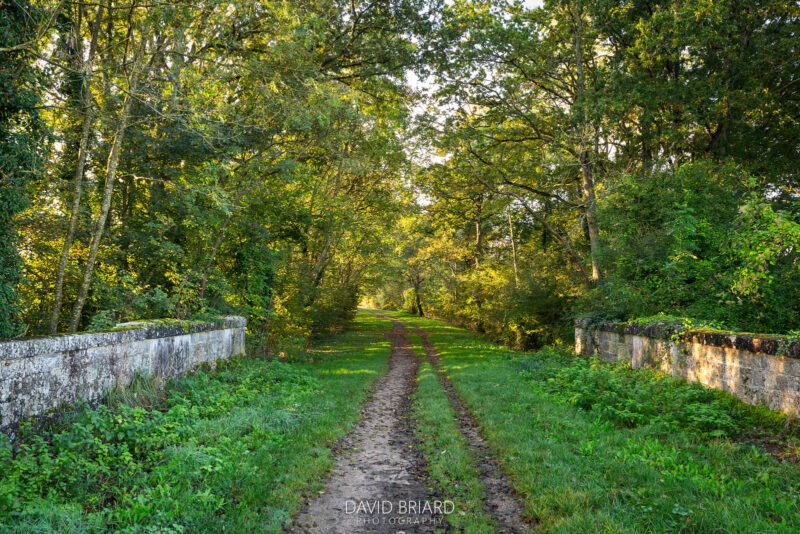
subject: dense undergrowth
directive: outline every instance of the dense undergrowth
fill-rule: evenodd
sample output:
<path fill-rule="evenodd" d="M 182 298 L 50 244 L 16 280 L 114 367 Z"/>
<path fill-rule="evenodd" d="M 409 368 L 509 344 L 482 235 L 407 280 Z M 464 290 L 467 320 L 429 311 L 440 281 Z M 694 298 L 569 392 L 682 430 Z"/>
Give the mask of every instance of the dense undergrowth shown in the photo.
<path fill-rule="evenodd" d="M 216 371 L 202 370 L 191 376 L 172 380 L 166 389 L 155 388 L 150 380 L 138 377 L 128 389 L 113 394 L 97 410 L 76 410 L 43 430 L 24 424 L 16 443 L 0 440 L 0 532 L 208 532 L 281 531 L 302 501 L 302 491 L 316 482 L 330 468 L 332 443 L 354 423 L 365 389 L 385 368 L 389 345 L 380 335 L 381 321 L 362 315 L 354 332 L 339 336 L 304 354 L 306 361 L 284 362 L 242 358 L 221 362 Z"/>
<path fill-rule="evenodd" d="M 404 317 L 427 330 L 440 355 L 440 363 L 479 425 L 523 499 L 526 511 L 541 532 L 797 532 L 800 527 L 800 468 L 792 459 L 797 457 L 797 425 L 776 412 L 749 406 L 728 395 L 649 372 L 572 357 L 566 350 L 551 347 L 534 353 L 521 353 L 482 340 L 468 332 L 434 320 Z"/>
<path fill-rule="evenodd" d="M 548 347 L 515 362 L 520 369 L 520 373 L 541 385 L 542 389 L 565 400 L 571 404 L 617 426 L 630 428 L 645 425 L 668 432 L 679 430 L 694 432 L 702 439 L 725 438 L 769 438 L 787 445 L 785 452 L 789 459 L 800 460 L 800 425 L 797 420 L 763 407 L 748 405 L 728 393 L 645 369 L 633 369 L 626 362 L 608 363 L 595 358 L 576 358 L 568 349 Z"/>

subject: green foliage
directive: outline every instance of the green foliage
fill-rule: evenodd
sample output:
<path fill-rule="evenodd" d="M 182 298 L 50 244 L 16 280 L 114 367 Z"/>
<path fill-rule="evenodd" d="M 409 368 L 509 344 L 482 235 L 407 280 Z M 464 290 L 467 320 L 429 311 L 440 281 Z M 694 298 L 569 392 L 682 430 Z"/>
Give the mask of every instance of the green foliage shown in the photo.
<path fill-rule="evenodd" d="M 618 5 L 607 0 L 548 2 L 534 8 L 516 1 L 457 0 L 444 7 L 425 50 L 428 70 L 438 84 L 420 124 L 422 147 L 414 183 L 419 215 L 397 241 L 417 252 L 404 255 L 394 273 L 424 264 L 425 283 L 415 289 L 428 311 L 522 348 L 568 340 L 571 318 L 586 314 L 620 320 L 662 313 L 724 323 L 733 329 L 782 333 L 800 323 L 797 295 L 800 290 L 797 177 L 797 121 L 800 86 L 791 82 L 796 67 L 784 53 L 796 50 L 798 6 L 774 0 L 744 10 L 738 2 Z M 393 280 L 382 288 L 398 308 L 404 304 L 399 296 L 415 283 L 409 280 L 399 289 Z"/>
<path fill-rule="evenodd" d="M 668 334 L 673 342 L 679 342 L 682 334 L 689 331 L 706 330 L 723 331 L 728 330 L 724 325 L 716 321 L 708 321 L 685 317 L 673 316 L 663 313 L 659 313 L 655 315 L 647 317 L 640 317 L 628 320 L 626 324 L 645 326 L 656 326 L 656 332 L 662 331 L 664 335 Z"/>
<path fill-rule="evenodd" d="M 660 312 L 719 321 L 739 329 L 785 332 L 800 324 L 798 258 L 800 234 L 797 192 L 798 84 L 794 83 L 797 5 L 769 0 L 747 10 L 734 1 L 618 6 L 607 0 L 548 2 L 534 8 L 514 0 L 391 1 L 362 4 L 337 1 L 161 4 L 150 10 L 126 0 L 113 10 L 71 1 L 36 5 L 18 2 L 3 8 L 2 128 L 0 234 L 0 336 L 48 332 L 61 250 L 70 221 L 76 221 L 75 238 L 65 257 L 63 307 L 56 315 L 56 327 L 64 328 L 85 274 L 91 282 L 78 326 L 96 328 L 138 318 L 233 313 L 248 315 L 254 350 L 261 351 L 343 329 L 363 296 L 380 295 L 381 306 L 410 307 L 403 294 L 411 288 L 417 313 L 443 316 L 521 348 L 570 341 L 570 319 L 581 313 L 604 313 L 626 319 Z M 88 126 L 85 175 L 73 185 L 83 118 Z M 405 81 L 411 71 L 436 83 L 428 100 Z M 114 138 L 122 139 L 115 178 L 105 185 Z M 105 191 L 110 191 L 109 224 L 94 240 Z M 127 96 L 133 97 L 124 136 L 116 136 Z M 139 39 L 143 45 L 138 84 L 130 77 Z M 89 242 L 99 243 L 97 262 L 86 262 Z M 80 183 L 83 189 L 73 213 L 72 194 Z M 58 143 L 43 143 L 44 132 L 51 132 Z"/>
<path fill-rule="evenodd" d="M 731 288 L 735 294 L 747 297 L 750 301 L 763 300 L 763 292 L 775 283 L 777 277 L 779 286 L 787 287 L 788 278 L 800 275 L 800 262 L 796 262 L 797 252 L 800 248 L 800 224 L 792 219 L 792 215 L 775 209 L 755 192 L 751 192 L 747 202 L 740 207 L 740 214 L 735 221 L 736 231 L 730 245 L 733 253 L 738 261 L 738 267 L 734 273 Z"/>
<path fill-rule="evenodd" d="M 587 361 L 562 352 L 543 351 L 536 355 L 539 365 L 529 362 L 527 374 L 533 379 L 546 383 L 546 390 L 562 397 L 581 409 L 590 411 L 603 419 L 624 427 L 636 427 L 642 425 L 654 425 L 668 431 L 680 428 L 695 432 L 705 437 L 738 436 L 740 429 L 733 410 L 719 399 L 718 393 L 701 385 L 667 377 L 659 376 L 655 373 L 632 369 L 626 364 L 609 365 L 594 359 Z M 542 364 L 541 359 L 552 360 Z"/>
<path fill-rule="evenodd" d="M 35 89 L 41 73 L 34 65 L 35 56 L 25 43 L 35 38 L 38 22 L 43 13 L 26 0 L 4 3 L 0 7 L 0 141 L 0 223 L 0 339 L 17 335 L 24 331 L 18 316 L 19 305 L 16 287 L 21 280 L 21 263 L 17 246 L 18 240 L 15 216 L 28 205 L 30 184 L 41 174 L 40 158 L 46 130 L 40 116 L 41 94 Z"/>
<path fill-rule="evenodd" d="M 603 199 L 600 213 L 604 226 L 612 230 L 607 235 L 605 257 L 608 264 L 613 263 L 607 283 L 590 295 L 591 305 L 613 307 L 622 318 L 647 316 L 660 312 L 705 319 L 727 325 L 730 329 L 784 333 L 800 320 L 800 307 L 782 297 L 798 288 L 798 229 L 788 213 L 777 214 L 761 196 L 745 188 L 753 182 L 734 170 L 709 162 L 682 165 L 675 173 L 656 173 L 644 180 L 635 176 L 621 178 Z"/>
<path fill-rule="evenodd" d="M 136 513 L 137 503 L 128 493 L 146 482 L 148 466 L 164 463 L 168 469 L 176 469 L 177 465 L 170 466 L 171 450 L 187 442 L 198 421 L 215 419 L 230 413 L 233 406 L 251 406 L 260 392 L 278 389 L 286 395 L 310 394 L 315 391 L 315 384 L 309 376 L 277 363 L 272 364 L 233 362 L 216 377 L 201 372 L 197 377 L 176 382 L 164 403 L 149 409 L 114 401 L 114 409 L 101 404 L 97 410 L 81 409 L 67 420 L 63 429 L 48 437 L 28 425 L 21 428 L 14 454 L 3 467 L 4 504 L 3 515 L 13 518 L 22 510 L 21 505 L 50 494 L 61 498 L 72 495 L 86 496 L 85 507 L 110 521 L 126 523 L 125 514 Z M 217 456 L 212 451 L 244 454 L 256 444 L 237 444 L 228 451 L 208 443 L 198 449 L 197 454 Z M 194 480 L 201 480 L 207 469 L 223 467 L 215 462 L 205 461 L 186 466 L 185 474 Z M 181 508 L 188 508 L 201 503 L 199 494 L 193 501 L 181 502 Z M 110 504 L 117 504 L 121 509 L 110 515 Z M 131 386 L 134 390 L 139 388 L 140 378 Z M 150 502 L 155 494 L 148 492 Z M 156 523 L 165 519 L 154 518 Z"/>
<path fill-rule="evenodd" d="M 56 314 L 57 329 L 63 329 L 88 269 L 87 244 L 99 241 L 97 260 L 77 329 L 107 328 L 117 322 L 153 317 L 187 318 L 234 313 L 248 316 L 251 349 L 262 354 L 287 344 L 340 330 L 352 320 L 364 286 L 376 273 L 390 248 L 383 238 L 400 208 L 394 191 L 407 164 L 403 149 L 410 101 L 402 84 L 403 70 L 418 58 L 410 36 L 392 28 L 414 31 L 428 28 L 428 2 L 402 0 L 366 5 L 319 1 L 306 3 L 266 2 L 163 4 L 149 9 L 125 0 L 112 9 L 75 2 L 46 3 L 34 11 L 24 2 L 2 7 L 3 47 L 21 46 L 3 53 L 2 76 L 15 78 L 3 86 L 3 138 L 12 133 L 20 137 L 2 148 L 17 151 L 0 157 L 3 173 L 0 222 L 3 252 L 0 256 L 0 313 L 16 316 L 14 289 L 19 288 L 21 321 L 31 334 L 48 333 L 61 249 L 71 220 L 77 224 L 64 271 L 63 307 Z M 83 119 L 89 124 L 84 175 L 75 179 Z M 122 139 L 115 178 L 105 184 L 115 138 Z M 50 145 L 39 143 L 33 127 L 39 120 L 59 141 Z M 106 191 L 111 191 L 108 222 L 100 236 L 98 224 Z M 32 182 L 32 157 L 37 155 L 45 180 Z M 20 332 L 17 320 L 0 328 L 0 337 Z M 46 76 L 34 77 L 33 58 L 48 66 Z M 17 243 L 10 225 L 15 216 L 25 242 Z M 141 69 L 135 81 L 137 47 L 130 42 L 141 42 Z M 54 100 L 37 116 L 43 94 Z M 128 120 L 123 136 L 116 135 L 124 117 Z M 76 183 L 83 192 L 73 207 Z M 15 260 L 24 246 L 24 264 Z M 129 96 L 132 103 L 128 115 L 123 114 Z"/>

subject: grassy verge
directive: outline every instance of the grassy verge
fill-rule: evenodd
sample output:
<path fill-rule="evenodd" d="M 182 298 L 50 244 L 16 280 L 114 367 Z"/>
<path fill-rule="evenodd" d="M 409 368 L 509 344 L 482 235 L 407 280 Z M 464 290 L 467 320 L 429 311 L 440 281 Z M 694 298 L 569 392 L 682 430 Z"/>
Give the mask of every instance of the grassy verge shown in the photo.
<path fill-rule="evenodd" d="M 441 365 L 476 418 L 523 498 L 529 515 L 536 518 L 539 532 L 798 532 L 800 525 L 800 465 L 780 461 L 754 447 L 743 444 L 735 437 L 770 419 L 717 394 L 649 373 L 578 360 L 555 348 L 534 354 L 517 352 L 480 340 L 466 331 L 435 321 L 403 316 L 426 329 L 441 355 Z M 668 410 L 660 405 L 669 399 Z"/>
<path fill-rule="evenodd" d="M 428 465 L 429 472 L 442 499 L 453 501 L 456 510 L 446 518 L 452 526 L 468 533 L 488 533 L 496 531 L 482 501 L 485 488 L 479 477 L 467 442 L 457 426 L 456 415 L 434 370 L 426 360 L 418 335 L 409 333 L 408 337 L 416 352 L 423 362 L 419 369 L 418 388 L 414 395 L 413 410 L 416 427 L 421 439 L 421 448 Z"/>
<path fill-rule="evenodd" d="M 302 492 L 316 492 L 322 487 L 319 481 L 332 465 L 332 446 L 357 420 L 359 406 L 372 382 L 385 372 L 390 346 L 382 335 L 387 323 L 363 312 L 358 316 L 355 330 L 328 340 L 307 353 L 305 363 L 240 359 L 227 362 L 214 371 L 203 371 L 171 382 L 166 391 L 154 393 L 143 386 L 144 395 L 117 395 L 101 409 L 79 411 L 44 432 L 23 432 L 14 448 L 0 435 L 0 532 L 278 532 L 302 503 Z"/>

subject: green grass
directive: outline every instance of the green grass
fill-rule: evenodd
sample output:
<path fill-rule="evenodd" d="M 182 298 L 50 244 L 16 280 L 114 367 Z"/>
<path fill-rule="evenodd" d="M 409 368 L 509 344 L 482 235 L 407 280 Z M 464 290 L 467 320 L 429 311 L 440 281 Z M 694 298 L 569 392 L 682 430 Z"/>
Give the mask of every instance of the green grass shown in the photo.
<path fill-rule="evenodd" d="M 727 436 L 728 432 L 748 432 L 748 425 L 758 423 L 745 408 L 727 411 L 700 395 L 685 393 L 696 387 L 671 381 L 652 388 L 671 390 L 672 409 L 709 414 L 712 429 L 717 416 L 724 411 L 734 426 L 720 432 L 702 430 L 703 419 L 696 421 L 654 417 L 654 422 L 635 418 L 634 424 L 624 417 L 625 412 L 663 413 L 657 405 L 661 398 L 623 393 L 626 387 L 647 392 L 653 374 L 620 370 L 628 376 L 619 376 L 615 367 L 597 366 L 594 374 L 590 365 L 551 348 L 536 354 L 516 352 L 484 341 L 463 330 L 439 322 L 396 313 L 426 329 L 441 355 L 441 366 L 472 413 L 523 498 L 527 513 L 536 519 L 537 532 L 800 532 L 800 465 L 783 462 Z M 579 390 L 584 381 L 608 372 L 615 379 L 624 380 L 623 386 L 608 388 L 600 381 Z M 587 403 L 594 386 L 596 400 Z M 692 401 L 698 404 L 690 408 L 680 403 Z M 625 406 L 624 402 L 636 402 L 644 406 Z"/>
<path fill-rule="evenodd" d="M 159 390 L 145 377 L 138 377 L 128 391 L 111 392 L 106 406 L 74 413 L 43 431 L 24 430 L 17 445 L 0 440 L 0 532 L 277 532 L 286 526 L 306 495 L 316 495 L 332 462 L 332 444 L 354 425 L 368 387 L 386 371 L 389 344 L 382 335 L 389 325 L 368 312 L 359 312 L 355 330 L 319 343 L 303 360 L 290 362 L 238 359 L 175 381 L 165 390 Z M 441 356 L 440 364 L 475 417 L 524 501 L 527 515 L 535 518 L 540 532 L 799 532 L 800 524 L 800 466 L 777 460 L 740 440 L 744 436 L 782 431 L 783 418 L 708 390 L 646 372 L 572 358 L 564 349 L 549 348 L 535 353 L 520 353 L 482 340 L 459 328 L 395 313 L 427 329 Z M 447 519 L 468 532 L 491 532 L 493 527 L 482 503 L 482 488 L 469 446 L 460 433 L 453 409 L 431 365 L 422 363 L 413 409 L 431 475 L 442 496 L 457 503 L 457 512 Z M 415 350 L 422 355 L 418 336 L 411 334 Z"/>
<path fill-rule="evenodd" d="M 109 396 L 109 403 L 96 410 L 80 410 L 43 431 L 22 430 L 20 441 L 13 448 L 5 438 L 0 441 L 0 532 L 279 532 L 302 503 L 302 493 L 315 494 L 323 487 L 320 481 L 332 466 L 332 446 L 356 421 L 368 387 L 386 371 L 389 344 L 382 335 L 388 324 L 368 313 L 360 313 L 354 331 L 323 341 L 307 354 L 308 362 L 287 362 L 241 359 L 225 362 L 219 368 L 172 381 L 166 391 L 154 392 L 146 380 L 138 379 L 133 393 L 116 392 Z"/>
<path fill-rule="evenodd" d="M 447 516 L 448 522 L 453 526 L 468 533 L 494 533 L 494 525 L 483 504 L 484 486 L 480 479 L 467 441 L 461 433 L 456 420 L 456 413 L 451 405 L 435 371 L 426 360 L 419 338 L 415 333 L 407 335 L 422 362 L 419 370 L 418 388 L 413 397 L 413 410 L 417 431 L 421 440 L 421 449 L 428 464 L 428 470 L 441 499 L 452 501 L 455 505 L 455 511 Z"/>

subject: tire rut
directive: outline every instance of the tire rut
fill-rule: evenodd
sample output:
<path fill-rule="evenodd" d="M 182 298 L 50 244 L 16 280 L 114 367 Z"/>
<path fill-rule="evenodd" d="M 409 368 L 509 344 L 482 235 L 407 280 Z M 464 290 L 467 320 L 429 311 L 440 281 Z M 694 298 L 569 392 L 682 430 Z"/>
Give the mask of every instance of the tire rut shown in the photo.
<path fill-rule="evenodd" d="M 485 497 L 487 508 L 499 524 L 498 533 L 522 533 L 531 531 L 531 526 L 525 519 L 525 511 L 518 494 L 507 480 L 500 465 L 487 443 L 480 434 L 479 427 L 475 419 L 458 396 L 450 380 L 440 367 L 439 355 L 434 345 L 429 341 L 427 333 L 413 322 L 392 320 L 396 324 L 404 324 L 413 328 L 420 338 L 428 360 L 435 370 L 451 404 L 456 412 L 460 429 L 472 450 L 476 460 L 480 478 L 485 486 L 487 493 Z"/>
<path fill-rule="evenodd" d="M 392 342 L 388 373 L 376 382 L 371 395 L 361 410 L 362 418 L 354 430 L 340 441 L 331 477 L 321 495 L 309 501 L 295 519 L 292 533 L 390 533 L 397 534 L 409 532 L 431 533 L 450 530 L 441 508 L 437 511 L 434 506 L 442 501 L 433 496 L 426 483 L 427 475 L 410 419 L 410 396 L 415 389 L 419 360 L 409 345 L 402 325 L 395 324 L 385 336 Z"/>

